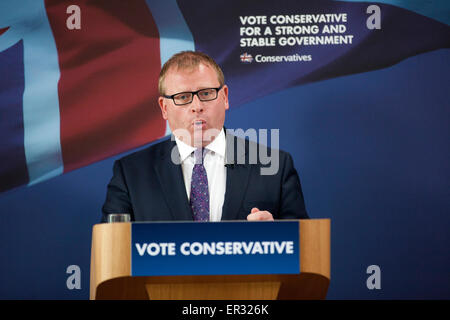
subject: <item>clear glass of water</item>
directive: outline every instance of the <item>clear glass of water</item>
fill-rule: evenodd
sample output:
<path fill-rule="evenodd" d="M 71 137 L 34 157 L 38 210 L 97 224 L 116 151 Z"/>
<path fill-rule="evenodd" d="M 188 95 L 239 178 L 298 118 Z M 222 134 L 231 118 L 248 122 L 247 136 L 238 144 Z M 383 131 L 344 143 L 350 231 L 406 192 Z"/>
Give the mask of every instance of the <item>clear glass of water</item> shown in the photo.
<path fill-rule="evenodd" d="M 126 222 L 130 222 L 130 214 L 128 213 L 116 213 L 114 214 L 108 214 L 107 218 L 107 222 L 109 223 Z"/>

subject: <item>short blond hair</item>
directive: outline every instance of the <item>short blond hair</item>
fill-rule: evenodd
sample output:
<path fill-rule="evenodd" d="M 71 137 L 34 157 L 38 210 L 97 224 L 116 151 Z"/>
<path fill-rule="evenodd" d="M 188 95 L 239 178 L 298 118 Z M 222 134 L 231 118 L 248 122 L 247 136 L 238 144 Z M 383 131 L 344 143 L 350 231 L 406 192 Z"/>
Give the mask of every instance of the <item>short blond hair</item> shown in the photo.
<path fill-rule="evenodd" d="M 192 69 L 202 63 L 206 64 L 212 67 L 216 72 L 217 76 L 220 86 L 224 85 L 225 81 L 223 72 L 219 66 L 211 57 L 204 53 L 197 51 L 182 51 L 172 56 L 163 66 L 160 72 L 158 84 L 159 95 L 165 95 L 165 91 L 164 84 L 165 76 L 170 68 L 174 67 L 180 70 Z"/>

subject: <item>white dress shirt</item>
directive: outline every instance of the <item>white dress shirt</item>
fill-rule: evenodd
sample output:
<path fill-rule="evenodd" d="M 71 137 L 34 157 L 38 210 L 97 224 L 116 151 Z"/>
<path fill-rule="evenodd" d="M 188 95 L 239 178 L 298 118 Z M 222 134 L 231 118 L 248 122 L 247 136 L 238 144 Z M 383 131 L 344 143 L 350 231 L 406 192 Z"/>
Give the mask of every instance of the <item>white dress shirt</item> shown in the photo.
<path fill-rule="evenodd" d="M 210 215 L 210 221 L 220 221 L 222 216 L 222 210 L 226 188 L 226 169 L 225 165 L 226 143 L 224 130 L 223 127 L 219 134 L 210 144 L 205 147 L 205 154 L 203 164 L 207 173 L 209 197 Z M 190 199 L 190 195 L 192 172 L 195 163 L 194 152 L 195 148 L 183 142 L 175 137 L 180 156 L 181 164 L 188 200 Z"/>

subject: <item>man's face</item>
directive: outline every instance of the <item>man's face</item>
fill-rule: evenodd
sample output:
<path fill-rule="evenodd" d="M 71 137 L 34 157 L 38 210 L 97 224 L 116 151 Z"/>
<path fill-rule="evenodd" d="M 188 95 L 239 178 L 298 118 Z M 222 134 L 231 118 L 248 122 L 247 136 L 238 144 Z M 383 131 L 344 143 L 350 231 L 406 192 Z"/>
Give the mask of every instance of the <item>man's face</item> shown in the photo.
<path fill-rule="evenodd" d="M 228 88 L 225 84 L 218 94 L 217 99 L 210 101 L 200 101 L 197 95 L 194 95 L 193 100 L 190 104 L 182 105 L 175 105 L 173 100 L 168 98 L 159 97 L 158 103 L 161 109 L 163 118 L 168 121 L 170 128 L 175 135 L 187 144 L 198 146 L 200 142 L 204 147 L 211 142 L 215 137 L 210 135 L 211 131 L 218 133 L 223 127 L 225 118 L 225 111 L 229 108 L 228 99 Z M 211 66 L 202 63 L 198 66 L 190 69 L 179 70 L 175 68 L 170 68 L 166 74 L 164 82 L 165 94 L 169 96 L 181 92 L 191 92 L 207 88 L 218 88 L 220 85 L 215 71 Z M 189 139 L 184 135 L 189 134 Z M 194 144 L 194 136 L 196 141 Z"/>

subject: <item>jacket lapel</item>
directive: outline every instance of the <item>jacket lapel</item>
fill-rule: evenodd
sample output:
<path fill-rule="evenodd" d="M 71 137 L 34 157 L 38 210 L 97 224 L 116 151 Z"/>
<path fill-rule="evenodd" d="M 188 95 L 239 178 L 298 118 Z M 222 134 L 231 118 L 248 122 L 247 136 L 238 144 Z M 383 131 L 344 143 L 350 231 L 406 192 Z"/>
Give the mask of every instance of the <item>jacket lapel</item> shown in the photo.
<path fill-rule="evenodd" d="M 252 166 L 248 164 L 245 157 L 247 149 L 244 140 L 238 139 L 234 136 L 227 134 L 226 137 L 226 160 L 227 166 L 226 185 L 226 189 L 223 208 L 222 211 L 222 220 L 237 220 L 242 203 L 247 189 L 250 173 Z M 238 150 L 246 150 L 243 154 Z M 239 147 L 236 145 L 240 144 Z"/>
<path fill-rule="evenodd" d="M 178 160 L 177 162 L 180 163 L 178 149 L 175 141 L 169 141 L 166 148 L 163 149 L 160 159 L 155 165 L 155 169 L 167 204 L 170 210 L 174 220 L 193 220 L 192 211 L 187 198 L 183 175 L 182 172 L 181 164 L 176 164 L 171 160 L 172 149 L 174 158 Z"/>

